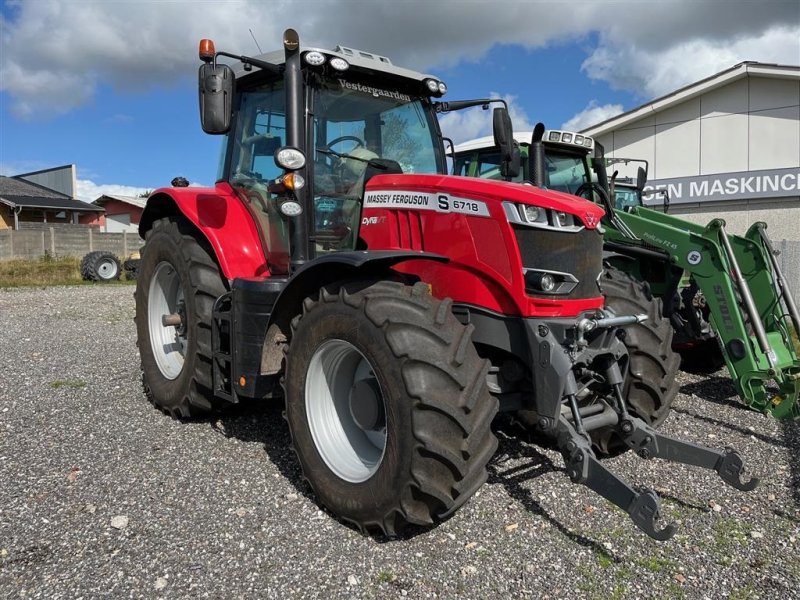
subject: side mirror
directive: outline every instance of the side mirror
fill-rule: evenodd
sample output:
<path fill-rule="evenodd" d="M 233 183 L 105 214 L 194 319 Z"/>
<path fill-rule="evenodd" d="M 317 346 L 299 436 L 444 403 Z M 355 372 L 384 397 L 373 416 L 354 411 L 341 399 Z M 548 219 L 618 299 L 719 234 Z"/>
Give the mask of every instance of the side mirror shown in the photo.
<path fill-rule="evenodd" d="M 501 174 L 504 178 L 509 179 L 519 175 L 520 169 L 520 160 L 519 149 L 514 140 L 511 120 L 507 110 L 504 106 L 493 109 L 493 132 L 495 145 L 499 148 L 501 161 Z"/>
<path fill-rule="evenodd" d="M 639 167 L 637 173 L 637 184 L 636 186 L 639 193 L 641 195 L 644 189 L 646 183 L 647 177 L 646 171 L 643 167 Z"/>
<path fill-rule="evenodd" d="M 211 134 L 224 134 L 228 132 L 231 125 L 232 107 L 235 85 L 235 77 L 232 69 L 228 65 L 206 63 L 200 66 L 199 73 L 199 102 L 201 126 L 204 132 Z"/>

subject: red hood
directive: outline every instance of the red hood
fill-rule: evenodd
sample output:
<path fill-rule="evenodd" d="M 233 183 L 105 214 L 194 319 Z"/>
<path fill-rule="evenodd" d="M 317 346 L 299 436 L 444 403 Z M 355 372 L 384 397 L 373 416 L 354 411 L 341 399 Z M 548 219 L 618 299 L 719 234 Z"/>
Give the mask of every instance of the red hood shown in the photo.
<path fill-rule="evenodd" d="M 366 187 L 367 191 L 375 189 L 399 188 L 432 193 L 440 192 L 489 201 L 509 201 L 530 204 L 572 214 L 578 217 L 587 229 L 595 229 L 605 213 L 601 207 L 590 201 L 565 193 L 509 182 L 457 176 L 418 174 L 404 174 L 402 175 L 379 175 L 372 178 Z"/>

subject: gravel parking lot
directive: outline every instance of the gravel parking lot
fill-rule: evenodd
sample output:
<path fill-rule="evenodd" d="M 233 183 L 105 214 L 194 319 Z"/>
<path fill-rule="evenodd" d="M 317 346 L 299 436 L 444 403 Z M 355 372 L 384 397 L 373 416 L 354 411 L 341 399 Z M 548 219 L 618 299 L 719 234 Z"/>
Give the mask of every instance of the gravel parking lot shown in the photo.
<path fill-rule="evenodd" d="M 560 598 L 800 598 L 800 425 L 785 425 L 740 407 L 724 371 L 709 378 L 681 374 L 681 393 L 665 430 L 695 441 L 739 449 L 763 484 L 749 495 L 726 486 L 713 474 L 689 467 L 639 459 L 629 453 L 607 462 L 637 485 L 652 485 L 661 493 L 668 518 L 680 522 L 680 532 L 670 542 L 656 543 L 637 530 L 623 513 L 584 488 L 568 482 L 559 454 L 527 442 L 505 421 L 496 425 L 501 447 L 490 465 L 490 480 L 471 501 L 450 520 L 431 530 L 415 530 L 400 539 L 366 537 L 338 522 L 317 505 L 299 474 L 279 404 L 244 406 L 218 418 L 186 424 L 169 419 L 148 404 L 140 388 L 131 285 L 0 290 L 0 598 L 156 597 L 267 598 L 484 598 L 507 597 Z"/>

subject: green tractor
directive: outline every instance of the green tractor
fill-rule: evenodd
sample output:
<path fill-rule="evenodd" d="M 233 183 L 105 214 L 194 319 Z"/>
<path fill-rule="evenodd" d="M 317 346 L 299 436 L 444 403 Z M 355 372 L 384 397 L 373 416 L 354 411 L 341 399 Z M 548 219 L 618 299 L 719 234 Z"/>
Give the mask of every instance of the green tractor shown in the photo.
<path fill-rule="evenodd" d="M 800 329 L 800 316 L 763 222 L 754 223 L 743 236 L 727 234 L 724 219 L 714 219 L 705 227 L 668 214 L 668 197 L 665 193 L 662 212 L 644 206 L 642 200 L 647 175 L 646 168 L 639 167 L 636 180 L 618 180 L 615 171 L 610 178 L 607 170 L 621 159 L 605 159 L 603 146 L 590 137 L 574 132 L 547 129 L 539 123 L 531 136 L 515 134 L 522 159 L 501 154 L 491 138 L 483 138 L 455 146 L 452 164 L 456 175 L 526 182 L 597 201 L 604 206 L 604 249 L 606 265 L 622 271 L 645 285 L 649 292 L 662 300 L 664 317 L 669 319 L 674 329 L 673 348 L 681 353 L 685 370 L 712 371 L 725 364 L 741 399 L 750 407 L 783 420 L 800 420 L 800 350 L 794 341 Z M 509 170 L 503 164 L 518 163 L 522 168 Z"/>

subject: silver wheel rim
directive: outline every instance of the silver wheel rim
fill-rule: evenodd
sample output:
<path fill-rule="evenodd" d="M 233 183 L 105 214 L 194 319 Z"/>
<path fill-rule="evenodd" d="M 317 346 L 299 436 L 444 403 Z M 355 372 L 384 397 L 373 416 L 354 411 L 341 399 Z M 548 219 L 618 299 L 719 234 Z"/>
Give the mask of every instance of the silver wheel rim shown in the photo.
<path fill-rule="evenodd" d="M 339 339 L 325 341 L 318 347 L 311 359 L 306 376 L 305 395 L 305 406 L 310 431 L 317 450 L 328 467 L 340 478 L 351 483 L 359 483 L 371 478 L 380 466 L 386 449 L 386 426 L 372 430 L 363 429 L 356 421 L 350 408 L 350 392 L 358 382 L 375 380 L 373 369 L 361 352 L 350 343 Z M 382 391 L 379 400 L 384 416 L 387 411 Z"/>
<path fill-rule="evenodd" d="M 161 373 L 164 377 L 171 380 L 177 378 L 180 374 L 184 365 L 187 343 L 187 335 L 174 326 L 163 326 L 162 317 L 169 314 L 183 313 L 184 296 L 179 275 L 171 264 L 167 262 L 161 262 L 157 266 L 149 286 L 148 305 L 148 323 L 152 352 Z"/>
<path fill-rule="evenodd" d="M 112 279 L 116 277 L 118 270 L 117 264 L 114 260 L 108 259 L 103 259 L 98 266 L 97 271 L 98 274 L 101 279 Z"/>

